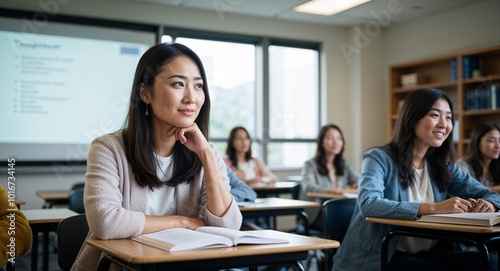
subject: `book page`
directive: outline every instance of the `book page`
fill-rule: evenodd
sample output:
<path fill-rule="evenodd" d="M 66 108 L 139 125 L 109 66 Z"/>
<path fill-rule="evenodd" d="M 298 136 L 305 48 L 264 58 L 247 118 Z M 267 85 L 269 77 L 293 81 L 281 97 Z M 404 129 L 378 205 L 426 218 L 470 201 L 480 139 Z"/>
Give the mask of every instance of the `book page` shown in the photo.
<path fill-rule="evenodd" d="M 265 244 L 284 243 L 288 243 L 288 240 L 274 238 L 264 237 L 252 234 L 248 232 L 219 227 L 206 226 L 200 227 L 194 231 L 207 233 L 216 235 L 220 235 L 231 239 L 234 245 L 243 244 Z"/>
<path fill-rule="evenodd" d="M 344 196 L 347 198 L 358 198 L 358 194 L 356 193 L 352 193 L 344 192 L 343 195 Z"/>
<path fill-rule="evenodd" d="M 169 251 L 176 251 L 220 247 L 229 247 L 233 245 L 232 241 L 224 236 L 218 235 L 206 234 L 204 233 L 182 228 L 173 228 L 146 234 L 145 234 L 132 238 L 133 240 L 162 249 Z"/>

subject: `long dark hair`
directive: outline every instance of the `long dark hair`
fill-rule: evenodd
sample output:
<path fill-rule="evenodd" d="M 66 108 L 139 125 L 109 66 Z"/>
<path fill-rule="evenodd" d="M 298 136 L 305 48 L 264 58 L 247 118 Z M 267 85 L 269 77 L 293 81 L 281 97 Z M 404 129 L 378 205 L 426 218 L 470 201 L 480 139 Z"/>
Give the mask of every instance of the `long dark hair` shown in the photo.
<path fill-rule="evenodd" d="M 489 122 L 485 123 L 482 123 L 476 126 L 472 131 L 470 137 L 470 143 L 467 151 L 465 155 L 464 154 L 464 159 L 470 163 L 471 165 L 476 179 L 480 180 L 483 174 L 483 167 L 482 160 L 483 156 L 480 150 L 480 146 L 481 140 L 484 136 L 486 134 L 493 130 L 496 130 L 500 132 L 500 128 L 496 124 Z M 495 159 L 491 161 L 489 167 L 491 177 L 493 178 L 493 184 L 500 184 L 500 159 Z"/>
<path fill-rule="evenodd" d="M 252 142 L 248 132 L 245 128 L 241 126 L 237 126 L 232 129 L 230 133 L 229 137 L 227 140 L 227 144 L 226 153 L 230 161 L 232 166 L 237 167 L 238 163 L 236 155 L 236 150 L 233 146 L 237 131 L 242 130 L 245 132 L 250 139 L 250 146 L 249 150 L 245 153 L 245 160 L 248 161 L 252 159 L 252 153 L 251 144 Z"/>
<path fill-rule="evenodd" d="M 319 132 L 316 141 L 317 146 L 315 155 L 313 160 L 316 162 L 319 174 L 322 175 L 328 175 L 327 162 L 325 152 L 323 145 L 323 141 L 325 137 L 328 130 L 330 129 L 334 129 L 338 130 L 342 138 L 343 142 L 343 146 L 339 154 L 335 155 L 334 162 L 333 160 L 333 165 L 335 169 L 335 176 L 342 176 L 344 173 L 345 159 L 344 161 L 343 155 L 345 144 L 345 140 L 342 132 L 340 128 L 336 125 L 332 124 L 329 124 L 322 127 Z"/>
<path fill-rule="evenodd" d="M 440 90 L 432 88 L 423 88 L 415 91 L 409 94 L 405 99 L 395 126 L 395 132 L 391 141 L 386 147 L 389 151 L 394 163 L 397 166 L 400 178 L 404 187 L 409 187 L 415 182 L 412 156 L 416 138 L 415 132 L 415 128 L 418 122 L 429 113 L 435 103 L 439 99 L 443 99 L 448 102 L 451 112 L 453 112 L 453 105 L 448 95 Z M 454 162 L 454 150 L 452 137 L 448 136 L 441 146 L 436 148 L 430 147 L 425 156 L 425 161 L 431 165 L 429 169 L 429 176 L 437 185 L 440 191 L 444 191 L 451 183 L 451 173 L 448 167 L 452 160 Z M 454 119 L 452 114 L 452 123 L 454 123 Z"/>
<path fill-rule="evenodd" d="M 205 100 L 195 121 L 204 136 L 208 139 L 208 134 L 210 107 L 210 102 L 207 79 L 203 65 L 199 57 L 189 48 L 181 44 L 159 44 L 152 47 L 146 51 L 139 61 L 135 74 L 131 95 L 126 127 L 123 131 L 124 146 L 128 161 L 132 168 L 136 180 L 140 187 L 158 188 L 163 184 L 157 176 L 156 169 L 158 165 L 153 152 L 155 148 L 152 136 L 152 129 L 151 114 L 148 116 L 144 115 L 148 105 L 140 98 L 141 83 L 149 91 L 153 90 L 155 82 L 155 77 L 161 72 L 164 65 L 168 64 L 180 56 L 185 56 L 194 61 L 198 68 L 203 80 L 203 91 L 205 96 Z M 172 177 L 166 184 L 171 186 L 175 186 L 184 182 L 188 183 L 194 179 L 200 172 L 202 168 L 201 162 L 195 153 L 186 148 L 183 144 L 176 142 L 173 151 L 173 162 L 175 166 Z"/>

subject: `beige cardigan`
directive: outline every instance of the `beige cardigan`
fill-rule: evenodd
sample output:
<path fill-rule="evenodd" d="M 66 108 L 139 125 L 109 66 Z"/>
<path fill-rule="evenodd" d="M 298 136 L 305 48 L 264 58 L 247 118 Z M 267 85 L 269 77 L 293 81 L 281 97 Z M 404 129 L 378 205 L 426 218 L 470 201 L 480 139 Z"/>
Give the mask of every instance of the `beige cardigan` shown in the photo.
<path fill-rule="evenodd" d="M 148 188 L 139 187 L 130 168 L 125 155 L 122 136 L 121 132 L 110 135 L 106 135 L 98 138 L 93 141 L 89 151 L 85 181 L 84 203 L 90 230 L 88 238 L 107 239 L 130 238 L 138 235 L 142 232 L 145 222 L 145 213 L 148 196 Z M 178 185 L 175 190 L 176 206 L 176 214 L 186 216 L 203 218 L 207 225 L 236 229 L 240 229 L 242 217 L 234 198 L 229 208 L 223 217 L 218 217 L 210 213 L 206 207 L 206 189 L 202 170 L 201 175 L 188 185 L 184 184 Z M 100 251 L 84 243 L 71 270 L 95 270 L 102 255 Z M 214 148 L 222 176 L 229 189 L 229 182 L 227 176 L 225 164 L 219 152 Z"/>

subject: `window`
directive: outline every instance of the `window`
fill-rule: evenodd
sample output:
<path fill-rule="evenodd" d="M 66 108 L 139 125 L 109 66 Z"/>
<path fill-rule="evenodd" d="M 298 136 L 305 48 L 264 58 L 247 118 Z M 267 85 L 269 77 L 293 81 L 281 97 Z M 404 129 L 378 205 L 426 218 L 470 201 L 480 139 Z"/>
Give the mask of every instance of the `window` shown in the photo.
<path fill-rule="evenodd" d="M 175 42 L 184 44 L 194 50 L 200 57 L 206 69 L 212 105 L 210 127 L 210 139 L 223 154 L 226 149 L 226 141 L 231 129 L 236 126 L 244 126 L 248 131 L 253 141 L 252 148 L 253 153 L 260 158 L 271 168 L 284 167 L 301 167 L 305 161 L 313 156 L 316 148 L 315 139 L 320 125 L 319 80 L 319 53 L 318 44 L 281 42 L 274 44 L 272 39 L 256 37 L 246 37 L 181 30 L 165 29 L 165 34 L 162 38 L 162 42 Z"/>
<path fill-rule="evenodd" d="M 269 113 L 268 118 L 269 124 L 267 162 L 269 166 L 294 166 L 301 165 L 304 161 L 304 157 L 311 157 L 315 150 L 314 140 L 308 143 L 302 142 L 293 142 L 293 140 L 302 139 L 310 140 L 315 138 L 319 129 L 319 55 L 317 50 L 286 46 L 270 45 L 269 50 Z"/>

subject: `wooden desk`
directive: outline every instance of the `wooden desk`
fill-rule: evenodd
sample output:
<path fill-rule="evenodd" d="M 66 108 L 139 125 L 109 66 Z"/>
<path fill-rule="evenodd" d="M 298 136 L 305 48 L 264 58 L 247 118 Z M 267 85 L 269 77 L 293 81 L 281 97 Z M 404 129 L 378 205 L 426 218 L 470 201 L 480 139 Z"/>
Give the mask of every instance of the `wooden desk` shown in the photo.
<path fill-rule="evenodd" d="M 44 200 L 44 204 L 43 204 L 42 208 L 46 209 L 47 208 L 51 208 L 55 205 L 61 205 L 68 204 L 69 190 L 43 190 L 35 192 L 37 193 L 35 194 L 40 198 Z"/>
<path fill-rule="evenodd" d="M 26 204 L 26 201 L 20 199 L 16 199 L 15 202 L 16 205 L 19 210 L 21 209 L 21 206 Z"/>
<path fill-rule="evenodd" d="M 350 192 L 341 194 L 329 193 L 313 192 L 309 192 L 308 191 L 307 196 L 313 198 L 326 199 L 330 199 L 349 198 L 357 198 L 357 194 L 354 190 L 353 192 Z"/>
<path fill-rule="evenodd" d="M 100 261 L 98 270 L 108 270 L 111 262 L 132 268 L 136 270 L 174 270 L 178 271 L 191 270 L 216 270 L 249 266 L 256 269 L 257 265 L 293 264 L 299 270 L 304 270 L 299 261 L 307 259 L 309 250 L 328 249 L 339 248 L 339 241 L 304 236 L 270 230 L 251 231 L 259 235 L 289 240 L 288 244 L 243 245 L 227 248 L 219 248 L 174 252 L 169 252 L 136 242 L 129 239 L 107 240 L 99 240 L 91 239 L 87 240 L 88 244 L 105 252 L 106 256 Z"/>
<path fill-rule="evenodd" d="M 285 177 L 285 180 L 288 182 L 293 182 L 298 183 L 302 181 L 302 176 L 300 175 L 292 175 L 294 176 L 289 176 Z"/>
<path fill-rule="evenodd" d="M 250 184 L 249 186 L 256 192 L 258 197 L 262 197 L 262 198 L 266 197 L 271 196 L 279 197 L 280 194 L 289 194 L 291 193 L 291 189 L 298 183 L 294 182 L 276 182 L 274 183 L 262 183 Z"/>
<path fill-rule="evenodd" d="M 43 269 L 41 270 L 47 271 L 49 266 L 48 265 L 49 236 L 49 232 L 53 231 L 57 231 L 57 227 L 60 221 L 68 217 L 73 216 L 78 214 L 68 209 L 39 209 L 37 210 L 22 210 L 28 221 L 32 230 L 32 236 L 33 240 L 31 252 L 31 270 L 38 270 L 38 233 L 42 231 L 44 236 L 43 243 Z"/>
<path fill-rule="evenodd" d="M 276 220 L 276 216 L 285 215 L 297 215 L 301 216 L 304 220 L 306 225 L 305 233 L 308 234 L 308 219 L 307 215 L 304 211 L 304 209 L 309 208 L 318 208 L 322 205 L 316 202 L 279 198 L 259 198 L 256 203 L 238 207 L 244 218 L 245 217 L 254 217 L 265 216 L 274 217 L 273 229 L 277 229 Z"/>
<path fill-rule="evenodd" d="M 385 237 L 382 243 L 381 264 L 382 270 L 388 270 L 388 249 L 390 240 L 394 237 L 399 236 L 408 236 L 440 240 L 448 240 L 465 243 L 476 247 L 479 252 L 481 260 L 481 270 L 488 270 L 489 257 L 486 243 L 500 237 L 500 226 L 488 227 L 440 223 L 422 222 L 410 220 L 404 220 L 384 218 L 367 217 L 365 221 L 398 226 L 397 228 L 388 232 Z"/>

